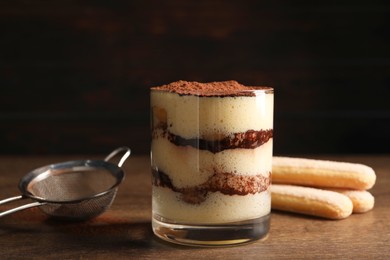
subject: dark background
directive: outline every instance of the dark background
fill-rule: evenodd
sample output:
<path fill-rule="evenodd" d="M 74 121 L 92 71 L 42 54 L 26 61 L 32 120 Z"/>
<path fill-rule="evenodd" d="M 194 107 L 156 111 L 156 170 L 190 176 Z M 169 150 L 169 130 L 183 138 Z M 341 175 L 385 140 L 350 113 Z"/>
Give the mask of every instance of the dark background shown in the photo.
<path fill-rule="evenodd" d="M 275 88 L 274 154 L 365 153 L 388 153 L 390 145 L 390 32 L 390 1 L 296 0 L 256 1 L 252 0 L 226 1 L 221 0 L 195 1 L 172 0 L 164 1 L 139 0 L 135 1 L 42 1 L 0 0 L 0 154 L 37 154 L 106 153 L 117 146 L 129 145 L 135 154 L 147 154 L 149 150 L 149 87 L 179 80 L 208 82 L 234 79 L 246 85 L 268 85 Z"/>

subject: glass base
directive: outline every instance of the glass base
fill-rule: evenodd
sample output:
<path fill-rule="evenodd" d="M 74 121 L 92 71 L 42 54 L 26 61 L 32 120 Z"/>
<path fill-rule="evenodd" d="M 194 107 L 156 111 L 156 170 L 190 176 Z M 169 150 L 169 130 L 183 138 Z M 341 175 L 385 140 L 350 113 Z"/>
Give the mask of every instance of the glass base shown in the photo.
<path fill-rule="evenodd" d="M 260 218 L 237 222 L 221 224 L 195 225 L 175 223 L 167 220 L 157 215 L 154 215 L 152 221 L 152 226 L 154 234 L 163 240 L 178 244 L 193 246 L 216 247 L 238 245 L 252 242 L 266 238 L 270 227 L 270 214 L 269 214 Z"/>

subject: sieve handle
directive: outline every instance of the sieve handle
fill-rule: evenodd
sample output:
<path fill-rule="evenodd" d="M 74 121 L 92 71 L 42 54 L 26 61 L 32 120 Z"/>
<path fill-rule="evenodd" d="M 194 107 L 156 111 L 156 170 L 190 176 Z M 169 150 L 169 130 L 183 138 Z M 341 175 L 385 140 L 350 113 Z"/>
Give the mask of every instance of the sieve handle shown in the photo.
<path fill-rule="evenodd" d="M 130 148 L 123 146 L 125 147 L 120 147 L 111 152 L 111 153 L 103 160 L 108 162 L 110 160 L 114 157 L 118 155 L 119 153 L 124 152 L 124 154 L 121 158 L 118 164 L 119 167 L 121 167 L 127 158 L 130 156 L 131 152 Z"/>
<path fill-rule="evenodd" d="M 2 217 L 16 212 L 19 211 L 30 208 L 35 207 L 46 204 L 45 202 L 34 202 L 32 203 L 26 204 L 9 210 L 2 212 L 0 212 L 0 218 Z M 20 195 L 19 196 L 11 197 L 0 201 L 0 205 L 15 201 L 20 200 L 28 198 L 27 197 Z"/>

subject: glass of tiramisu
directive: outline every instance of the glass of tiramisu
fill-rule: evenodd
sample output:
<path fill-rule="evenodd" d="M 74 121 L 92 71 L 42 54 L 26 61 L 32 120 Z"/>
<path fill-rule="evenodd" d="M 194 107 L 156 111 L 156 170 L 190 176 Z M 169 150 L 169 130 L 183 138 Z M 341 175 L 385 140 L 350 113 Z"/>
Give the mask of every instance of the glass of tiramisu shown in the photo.
<path fill-rule="evenodd" d="M 232 81 L 204 83 L 179 81 L 151 89 L 151 121 L 152 132 L 151 155 L 152 181 L 152 225 L 154 233 L 162 239 L 181 244 L 204 246 L 222 246 L 246 243 L 265 238 L 269 230 L 271 202 L 270 191 L 272 164 L 273 116 L 273 89 L 268 87 L 248 87 Z"/>

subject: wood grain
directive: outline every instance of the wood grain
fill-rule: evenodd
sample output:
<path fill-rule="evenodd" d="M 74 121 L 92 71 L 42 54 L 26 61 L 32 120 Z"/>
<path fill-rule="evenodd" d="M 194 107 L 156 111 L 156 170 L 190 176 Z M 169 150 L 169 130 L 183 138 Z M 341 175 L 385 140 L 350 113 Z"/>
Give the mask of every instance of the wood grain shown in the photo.
<path fill-rule="evenodd" d="M 103 259 L 110 258 L 149 259 L 197 259 L 202 258 L 211 259 L 299 259 L 306 258 L 336 259 L 385 259 L 390 253 L 389 242 L 390 224 L 387 220 L 390 210 L 389 206 L 390 192 L 388 188 L 390 184 L 390 163 L 387 156 L 354 156 L 342 155 L 314 157 L 321 159 L 342 160 L 367 164 L 374 168 L 379 179 L 371 191 L 377 200 L 374 210 L 364 214 L 355 214 L 344 220 L 333 221 L 276 211 L 272 213 L 271 230 L 268 239 L 243 246 L 213 249 L 185 247 L 168 244 L 155 237 L 151 230 L 151 181 L 148 157 L 131 157 L 124 166 L 127 175 L 111 208 L 106 213 L 88 222 L 76 223 L 60 222 L 49 218 L 37 208 L 23 211 L 0 219 L 0 242 L 1 246 L 0 257 L 4 259 L 18 259 L 23 258 L 36 259 L 44 257 L 48 259 Z M 18 181 L 25 173 L 39 166 L 64 160 L 94 158 L 101 158 L 105 156 L 73 156 L 44 157 L 40 156 L 0 156 L 0 197 L 4 198 L 18 194 L 17 185 Z M 10 205 L 1 205 L 0 211 L 10 207 Z"/>

